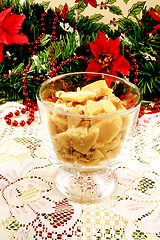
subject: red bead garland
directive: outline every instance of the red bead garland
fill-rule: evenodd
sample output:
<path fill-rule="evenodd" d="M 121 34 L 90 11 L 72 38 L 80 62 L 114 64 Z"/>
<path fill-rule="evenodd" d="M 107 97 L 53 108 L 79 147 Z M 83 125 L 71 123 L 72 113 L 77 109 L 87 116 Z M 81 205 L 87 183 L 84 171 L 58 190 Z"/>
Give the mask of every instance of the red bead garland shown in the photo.
<path fill-rule="evenodd" d="M 153 102 L 144 103 L 144 105 L 142 102 L 142 105 L 140 109 L 139 116 L 140 117 L 141 117 L 145 114 L 150 114 L 159 113 L 160 111 L 160 99 L 155 98 L 153 101 Z"/>
<path fill-rule="evenodd" d="M 20 110 L 15 110 L 13 114 L 13 112 L 9 112 L 8 114 L 4 116 L 4 120 L 5 120 L 7 125 L 10 125 L 15 127 L 18 126 L 22 126 L 22 127 L 26 125 L 26 124 L 29 125 L 34 121 L 35 117 L 35 111 L 39 110 L 38 109 L 38 108 L 37 104 L 33 102 L 29 99 L 27 99 L 26 106 L 23 108 L 18 109 Z M 27 118 L 26 122 L 25 120 L 20 120 L 19 123 L 17 119 L 14 119 L 18 117 L 22 114 L 23 116 L 23 114 L 27 114 Z M 12 121 L 13 116 L 14 118 Z M 28 105 L 30 106 L 27 106 Z"/>
<path fill-rule="evenodd" d="M 79 56 L 75 55 L 72 59 L 71 57 L 65 60 L 62 60 L 60 64 L 61 65 L 56 66 L 57 63 L 54 61 L 52 61 L 50 65 L 51 65 L 51 70 L 49 74 L 48 73 L 49 77 L 53 77 L 57 75 L 58 75 L 58 71 L 65 65 L 68 63 L 70 63 L 75 60 L 79 60 L 86 61 L 89 59 L 86 57 L 85 57 L 82 55 Z"/>
<path fill-rule="evenodd" d="M 128 55 L 131 60 L 133 70 L 134 80 L 133 78 L 133 83 L 136 85 L 138 82 L 139 70 L 138 72 L 139 67 L 137 63 L 137 61 L 134 55 L 135 54 L 133 54 L 128 50 L 130 49 L 125 49 L 125 51 Z"/>
<path fill-rule="evenodd" d="M 31 64 L 31 60 L 28 65 L 24 68 L 23 74 L 24 78 L 23 77 L 22 82 L 23 94 L 25 98 L 25 102 L 24 103 L 25 107 L 18 110 L 15 110 L 13 114 L 13 112 L 9 112 L 8 114 L 4 116 L 4 120 L 6 121 L 6 124 L 11 125 L 14 127 L 18 126 L 22 126 L 22 127 L 26 125 L 26 124 L 30 125 L 34 120 L 35 119 L 34 116 L 35 111 L 39 110 L 38 109 L 38 105 L 31 101 L 32 100 L 28 97 L 27 86 L 27 75 Z M 11 120 L 11 118 L 16 117 L 17 117 L 21 114 L 27 114 L 27 119 L 26 121 L 22 120 L 19 122 L 18 123 L 17 119 Z"/>
<path fill-rule="evenodd" d="M 24 101 L 24 105 L 25 107 L 18 110 L 15 110 L 13 114 L 13 112 L 9 112 L 8 114 L 4 116 L 4 120 L 6 121 L 6 124 L 14 126 L 14 127 L 19 126 L 25 126 L 26 124 L 29 125 L 34 121 L 35 117 L 34 115 L 38 108 L 37 104 L 31 100 L 28 96 L 27 88 L 28 90 L 27 82 L 27 78 L 28 72 L 30 68 L 32 62 L 30 57 L 30 61 L 29 62 L 24 69 L 23 73 L 22 86 L 23 91 L 23 95 L 25 99 Z M 32 55 L 36 53 L 35 50 L 37 50 L 40 40 L 43 37 L 45 29 L 43 28 L 44 24 L 44 18 L 45 14 L 46 13 L 42 14 L 41 19 L 42 23 L 41 24 L 42 28 L 42 32 L 39 36 L 38 39 L 34 40 L 34 42 L 29 43 L 29 50 L 32 51 Z M 19 116 L 21 114 L 27 114 L 27 121 L 21 120 L 18 123 L 17 119 L 10 120 L 12 119 L 10 118 L 15 118 Z M 38 82 L 40 80 L 42 80 L 38 78 Z M 19 74 L 18 72 L 17 75 Z"/>
<path fill-rule="evenodd" d="M 24 107 L 17 109 L 13 112 L 10 112 L 4 116 L 4 120 L 5 120 L 7 124 L 15 127 L 17 126 L 21 126 L 30 125 L 34 120 L 34 114 L 38 109 L 37 105 L 29 98 L 29 93 L 27 83 L 29 70 L 32 63 L 32 57 L 37 51 L 39 47 L 40 43 L 40 41 L 46 33 L 45 24 L 45 19 L 46 13 L 42 13 L 41 16 L 41 32 L 37 39 L 33 40 L 33 41 L 28 43 L 28 49 L 31 53 L 30 59 L 28 63 L 24 68 L 23 73 L 23 75 L 20 72 L 16 73 L 18 76 L 23 76 L 22 82 L 22 87 L 24 99 Z M 83 55 L 80 56 L 76 55 L 72 57 L 67 57 L 69 58 L 65 59 L 58 63 L 58 62 L 54 60 L 54 43 L 57 39 L 57 22 L 60 16 L 58 12 L 57 12 L 53 18 L 52 27 L 52 40 L 53 44 L 50 48 L 50 53 L 49 57 L 50 65 L 50 71 L 47 76 L 43 77 L 43 76 L 38 77 L 34 77 L 37 82 L 41 81 L 45 81 L 48 77 L 53 77 L 57 75 L 58 75 L 59 71 L 64 67 L 64 65 L 71 63 L 73 61 L 79 61 L 77 60 L 86 61 L 88 60 L 88 58 L 83 56 Z M 25 114 L 26 114 L 27 118 L 27 120 L 19 120 L 18 122 L 18 116 Z M 8 74 L 4 74 L 3 77 L 9 77 L 7 76 L 14 74 L 11 72 Z M 67 87 L 64 82 L 62 84 L 65 90 L 66 86 Z M 76 30 L 77 26 L 76 25 L 72 27 Z M 52 98 L 55 100 L 55 97 Z M 30 78 L 32 77 L 34 76 L 30 76 Z"/>

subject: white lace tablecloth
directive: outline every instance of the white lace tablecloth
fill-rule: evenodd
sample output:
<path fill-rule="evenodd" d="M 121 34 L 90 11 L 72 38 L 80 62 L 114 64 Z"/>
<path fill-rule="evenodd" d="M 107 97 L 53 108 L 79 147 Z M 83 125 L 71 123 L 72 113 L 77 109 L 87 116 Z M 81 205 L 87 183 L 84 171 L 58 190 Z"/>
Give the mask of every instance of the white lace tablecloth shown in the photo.
<path fill-rule="evenodd" d="M 132 150 L 127 158 L 120 167 L 115 170 L 118 177 L 118 186 L 114 194 L 103 202 L 92 204 L 80 204 L 72 202 L 63 197 L 55 188 L 54 183 L 53 175 L 57 168 L 48 161 L 45 154 L 45 150 L 42 143 L 40 123 L 38 112 L 35 121 L 32 125 L 23 127 L 13 127 L 6 124 L 3 118 L 5 114 L 14 109 L 17 103 L 8 103 L 0 107 L 0 210 L 0 239 L 5 240 L 15 239 L 18 240 L 46 240 L 51 239 L 56 240 L 60 239 L 85 240 L 106 240 L 104 239 L 117 240 L 121 239 L 128 240 L 132 239 L 135 240 L 156 240 L 160 239 L 160 114 L 147 114 L 140 118 L 136 128 L 135 134 L 132 143 Z"/>

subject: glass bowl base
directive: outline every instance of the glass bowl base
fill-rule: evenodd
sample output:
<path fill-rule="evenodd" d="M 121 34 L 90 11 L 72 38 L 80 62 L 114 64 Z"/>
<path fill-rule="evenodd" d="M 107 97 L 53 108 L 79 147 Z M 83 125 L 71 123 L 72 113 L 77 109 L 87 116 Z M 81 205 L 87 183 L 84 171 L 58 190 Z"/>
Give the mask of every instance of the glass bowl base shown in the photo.
<path fill-rule="evenodd" d="M 110 196 L 114 191 L 117 185 L 117 178 L 115 173 L 111 170 L 96 171 L 92 172 L 91 171 L 87 172 L 76 171 L 66 170 L 63 168 L 59 168 L 56 174 L 56 176 L 55 180 L 56 186 L 60 192 L 70 200 L 82 203 L 89 203 L 98 202 Z"/>

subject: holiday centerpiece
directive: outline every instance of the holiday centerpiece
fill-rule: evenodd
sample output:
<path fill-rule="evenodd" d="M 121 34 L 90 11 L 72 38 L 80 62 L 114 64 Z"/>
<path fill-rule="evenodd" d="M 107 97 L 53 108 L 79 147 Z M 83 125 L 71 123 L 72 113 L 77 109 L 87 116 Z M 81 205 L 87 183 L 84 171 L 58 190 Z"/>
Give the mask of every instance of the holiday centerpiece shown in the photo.
<path fill-rule="evenodd" d="M 37 87 L 49 78 L 65 73 L 83 71 L 93 71 L 107 73 L 128 79 L 139 87 L 144 99 L 150 101 L 155 100 L 157 101 L 156 107 L 155 111 L 159 111 L 159 102 L 157 99 L 160 94 L 160 11 L 160 5 L 153 8 L 147 9 L 144 2 L 137 2 L 129 9 L 127 17 L 124 17 L 120 8 L 114 5 L 115 1 L 108 0 L 99 4 L 94 0 L 77 0 L 74 6 L 68 7 L 67 3 L 53 8 L 48 7 L 48 3 L 39 4 L 27 1 L 22 4 L 19 0 L 10 0 L 4 1 L 0 0 L 0 5 L 0 100 L 1 102 L 22 100 L 26 107 L 22 112 L 28 111 L 33 112 L 33 108 L 37 108 L 35 103 Z M 103 17 L 100 13 L 101 9 L 117 14 L 117 19 L 113 18 L 109 24 L 101 21 Z M 82 14 L 88 4 L 95 8 L 99 9 L 99 13 L 89 17 Z M 9 118 L 8 124 L 11 124 L 10 118 L 13 116 L 8 116 L 7 121 Z M 28 123 L 30 124 L 34 118 L 33 116 Z"/>

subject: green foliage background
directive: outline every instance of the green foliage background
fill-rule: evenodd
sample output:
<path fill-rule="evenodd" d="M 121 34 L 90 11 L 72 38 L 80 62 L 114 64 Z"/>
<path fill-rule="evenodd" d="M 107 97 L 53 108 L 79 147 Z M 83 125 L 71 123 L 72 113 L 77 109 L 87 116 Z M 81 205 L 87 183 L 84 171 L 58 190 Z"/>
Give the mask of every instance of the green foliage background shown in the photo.
<path fill-rule="evenodd" d="M 100 13 L 87 17 L 83 16 L 83 12 L 87 5 L 82 1 L 69 8 L 69 12 L 65 20 L 61 15 L 62 5 L 56 7 L 59 9 L 60 15 L 56 9 L 48 8 L 48 3 L 46 2 L 39 4 L 27 1 L 22 4 L 17 0 L 6 0 L 0 7 L 0 11 L 11 6 L 14 13 L 27 16 L 22 27 L 22 31 L 28 38 L 30 44 L 21 46 L 17 45 L 13 45 L 5 46 L 4 51 L 4 58 L 2 63 L 0 63 L 0 94 L 1 104 L 5 101 L 19 100 L 24 98 L 23 94 L 22 81 L 24 78 L 24 71 L 27 65 L 29 68 L 26 76 L 27 82 L 27 90 L 31 99 L 35 99 L 36 92 L 38 87 L 44 80 L 56 75 L 69 72 L 81 71 L 85 71 L 90 60 L 93 57 L 88 45 L 88 41 L 94 42 L 98 29 L 114 39 L 120 36 L 122 43 L 122 52 L 132 66 L 132 58 L 136 58 L 139 73 L 137 86 L 139 87 L 145 100 L 150 100 L 160 96 L 160 45 L 159 28 L 156 34 L 149 34 L 157 23 L 149 14 L 144 2 L 139 1 L 131 6 L 128 12 L 128 16 L 124 17 L 119 6 L 116 6 L 116 0 L 108 0 L 103 3 L 103 7 L 106 6 L 106 15 L 108 10 L 117 15 L 117 19 L 113 22 L 118 26 L 115 31 L 110 24 L 106 24 L 101 21 L 103 17 Z M 129 81 L 134 82 L 134 71 L 131 71 L 128 78 Z M 56 31 L 56 40 L 52 39 Z M 42 17 L 44 14 L 44 21 L 42 25 Z M 159 9 L 159 6 L 155 6 L 154 9 Z M 125 50 L 130 50 L 128 55 Z M 128 0 L 123 0 L 127 4 Z M 54 18 L 57 18 L 55 23 Z"/>

